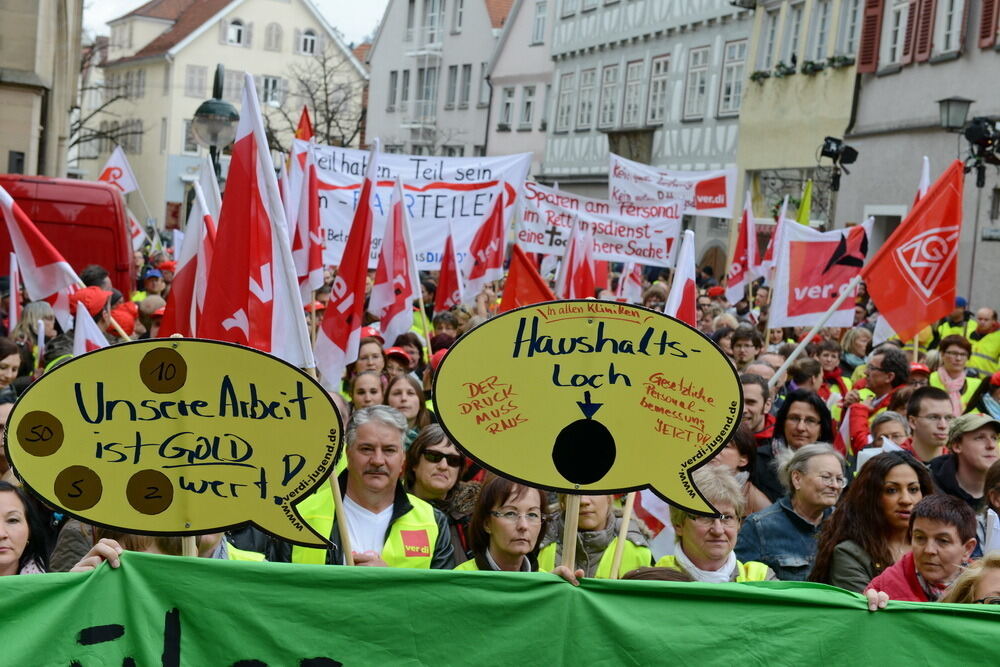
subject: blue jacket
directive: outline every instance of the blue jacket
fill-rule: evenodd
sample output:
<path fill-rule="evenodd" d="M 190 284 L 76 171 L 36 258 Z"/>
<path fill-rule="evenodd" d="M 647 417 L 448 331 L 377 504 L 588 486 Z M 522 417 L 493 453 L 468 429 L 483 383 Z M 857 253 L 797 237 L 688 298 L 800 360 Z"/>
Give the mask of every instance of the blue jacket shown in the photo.
<path fill-rule="evenodd" d="M 815 560 L 818 535 L 821 526 L 815 526 L 798 515 L 792 508 L 790 497 L 786 495 L 767 508 L 748 517 L 739 531 L 735 552 L 741 562 L 756 561 L 768 564 L 780 580 L 803 581 L 807 578 Z M 823 520 L 829 517 L 833 509 L 824 510 Z"/>

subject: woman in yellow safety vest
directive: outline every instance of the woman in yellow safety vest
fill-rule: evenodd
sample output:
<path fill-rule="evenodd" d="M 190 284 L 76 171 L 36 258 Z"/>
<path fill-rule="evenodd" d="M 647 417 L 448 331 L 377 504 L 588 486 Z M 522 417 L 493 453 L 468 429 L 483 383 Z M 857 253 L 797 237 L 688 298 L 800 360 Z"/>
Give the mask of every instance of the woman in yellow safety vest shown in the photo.
<path fill-rule="evenodd" d="M 930 385 L 945 390 L 951 399 L 954 416 L 959 416 L 963 413 L 982 381 L 980 378 L 969 377 L 966 372 L 966 366 L 972 352 L 972 346 L 965 337 L 960 335 L 950 335 L 943 338 L 939 346 L 941 363 L 937 370 L 930 377 Z"/>

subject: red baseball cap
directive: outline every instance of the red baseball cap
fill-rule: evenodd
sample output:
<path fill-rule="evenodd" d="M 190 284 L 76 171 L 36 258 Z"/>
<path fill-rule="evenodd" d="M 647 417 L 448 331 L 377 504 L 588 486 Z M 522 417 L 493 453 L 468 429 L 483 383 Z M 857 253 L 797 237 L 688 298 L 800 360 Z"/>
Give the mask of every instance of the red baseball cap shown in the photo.
<path fill-rule="evenodd" d="M 914 362 L 910 364 L 910 373 L 923 373 L 929 376 L 931 372 L 929 367 L 921 363 Z"/>
<path fill-rule="evenodd" d="M 111 311 L 111 315 L 127 335 L 132 335 L 135 330 L 135 324 L 138 317 L 138 303 L 131 301 L 124 301 L 115 306 Z"/>
<path fill-rule="evenodd" d="M 78 303 L 83 303 L 85 307 L 91 316 L 96 316 L 106 305 L 112 293 L 97 286 L 91 286 L 76 290 L 70 297 L 70 305 L 72 314 L 75 315 Z"/>
<path fill-rule="evenodd" d="M 165 307 L 161 307 L 153 312 L 151 316 L 154 317 L 162 317 L 165 313 Z"/>
<path fill-rule="evenodd" d="M 326 304 L 319 301 L 314 301 L 304 306 L 304 311 L 312 313 L 310 312 L 325 310 Z"/>
<path fill-rule="evenodd" d="M 167 271 L 174 272 L 176 271 L 177 261 L 173 260 L 168 260 L 162 262 L 158 264 L 157 269 L 161 271 Z"/>
<path fill-rule="evenodd" d="M 410 355 L 401 347 L 394 347 L 385 348 L 385 353 L 386 357 L 399 357 L 409 366 L 412 362 Z"/>
<path fill-rule="evenodd" d="M 430 361 L 430 365 L 433 371 L 437 369 L 441 362 L 448 352 L 448 348 L 444 348 L 437 351 L 431 356 Z"/>
<path fill-rule="evenodd" d="M 374 327 L 370 326 L 366 326 L 361 329 L 361 339 L 369 337 L 378 339 L 383 346 L 385 342 L 384 336 Z"/>
<path fill-rule="evenodd" d="M 707 289 L 707 296 L 712 298 L 721 296 L 725 294 L 725 288 L 720 286 L 712 286 Z"/>

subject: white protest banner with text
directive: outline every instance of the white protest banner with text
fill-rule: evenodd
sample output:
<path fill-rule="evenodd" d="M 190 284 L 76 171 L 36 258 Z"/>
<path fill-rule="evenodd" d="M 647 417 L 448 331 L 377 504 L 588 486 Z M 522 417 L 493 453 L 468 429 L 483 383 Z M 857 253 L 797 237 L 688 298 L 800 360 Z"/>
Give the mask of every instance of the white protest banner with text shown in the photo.
<path fill-rule="evenodd" d="M 395 178 L 401 178 L 418 270 L 438 270 L 450 221 L 453 225 L 455 248 L 460 264 L 479 226 L 490 212 L 494 198 L 503 187 L 505 194 L 505 226 L 510 224 L 512 212 L 520 202 L 523 183 L 530 167 L 531 153 L 491 157 L 458 158 L 381 153 L 378 162 L 378 183 L 373 195 L 374 225 L 369 263 L 370 268 L 376 268 Z M 319 145 L 316 150 L 319 184 L 320 214 L 325 236 L 324 264 L 338 265 L 347 239 L 369 155 L 367 151 Z M 307 143 L 296 139 L 292 156 L 306 149 Z"/>
<path fill-rule="evenodd" d="M 610 157 L 609 184 L 610 199 L 640 205 L 666 204 L 677 201 L 684 205 L 683 214 L 731 219 L 735 198 L 736 168 L 700 171 L 676 171 L 659 168 L 626 159 L 612 153 Z"/>
<path fill-rule="evenodd" d="M 682 207 L 676 202 L 663 205 L 639 206 L 631 203 L 597 200 L 546 187 L 528 180 L 524 187 L 524 194 L 516 237 L 518 242 L 525 251 L 561 256 L 565 255 L 573 219 L 578 218 L 584 229 L 592 228 L 594 233 L 594 259 L 615 262 L 631 262 L 664 267 L 674 266 L 676 247 L 680 233 Z"/>

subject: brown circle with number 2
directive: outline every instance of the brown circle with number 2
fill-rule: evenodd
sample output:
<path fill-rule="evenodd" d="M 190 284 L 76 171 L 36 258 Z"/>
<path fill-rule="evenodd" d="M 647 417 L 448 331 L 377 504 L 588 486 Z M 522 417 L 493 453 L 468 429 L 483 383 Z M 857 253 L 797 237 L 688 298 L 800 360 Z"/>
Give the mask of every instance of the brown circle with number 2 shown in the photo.
<path fill-rule="evenodd" d="M 172 483 L 166 475 L 156 470 L 142 470 L 132 475 L 127 484 L 126 493 L 129 504 L 137 511 L 143 514 L 152 515 L 161 513 L 171 505 L 174 491 Z"/>
<path fill-rule="evenodd" d="M 85 466 L 76 465 L 65 468 L 57 476 L 54 483 L 54 493 L 63 507 L 71 511 L 81 511 L 89 509 L 96 505 L 101 499 L 103 488 L 101 480 L 97 473 Z"/>
<path fill-rule="evenodd" d="M 186 362 L 180 353 L 169 347 L 159 347 L 146 353 L 140 363 L 140 377 L 146 387 L 155 393 L 166 394 L 179 390 L 186 383 L 187 371 Z"/>
<path fill-rule="evenodd" d="M 17 428 L 17 435 L 18 443 L 29 455 L 42 457 L 51 455 L 56 452 L 64 442 L 64 430 L 60 420 L 50 413 L 43 411 L 33 411 L 26 414 L 20 421 Z"/>

